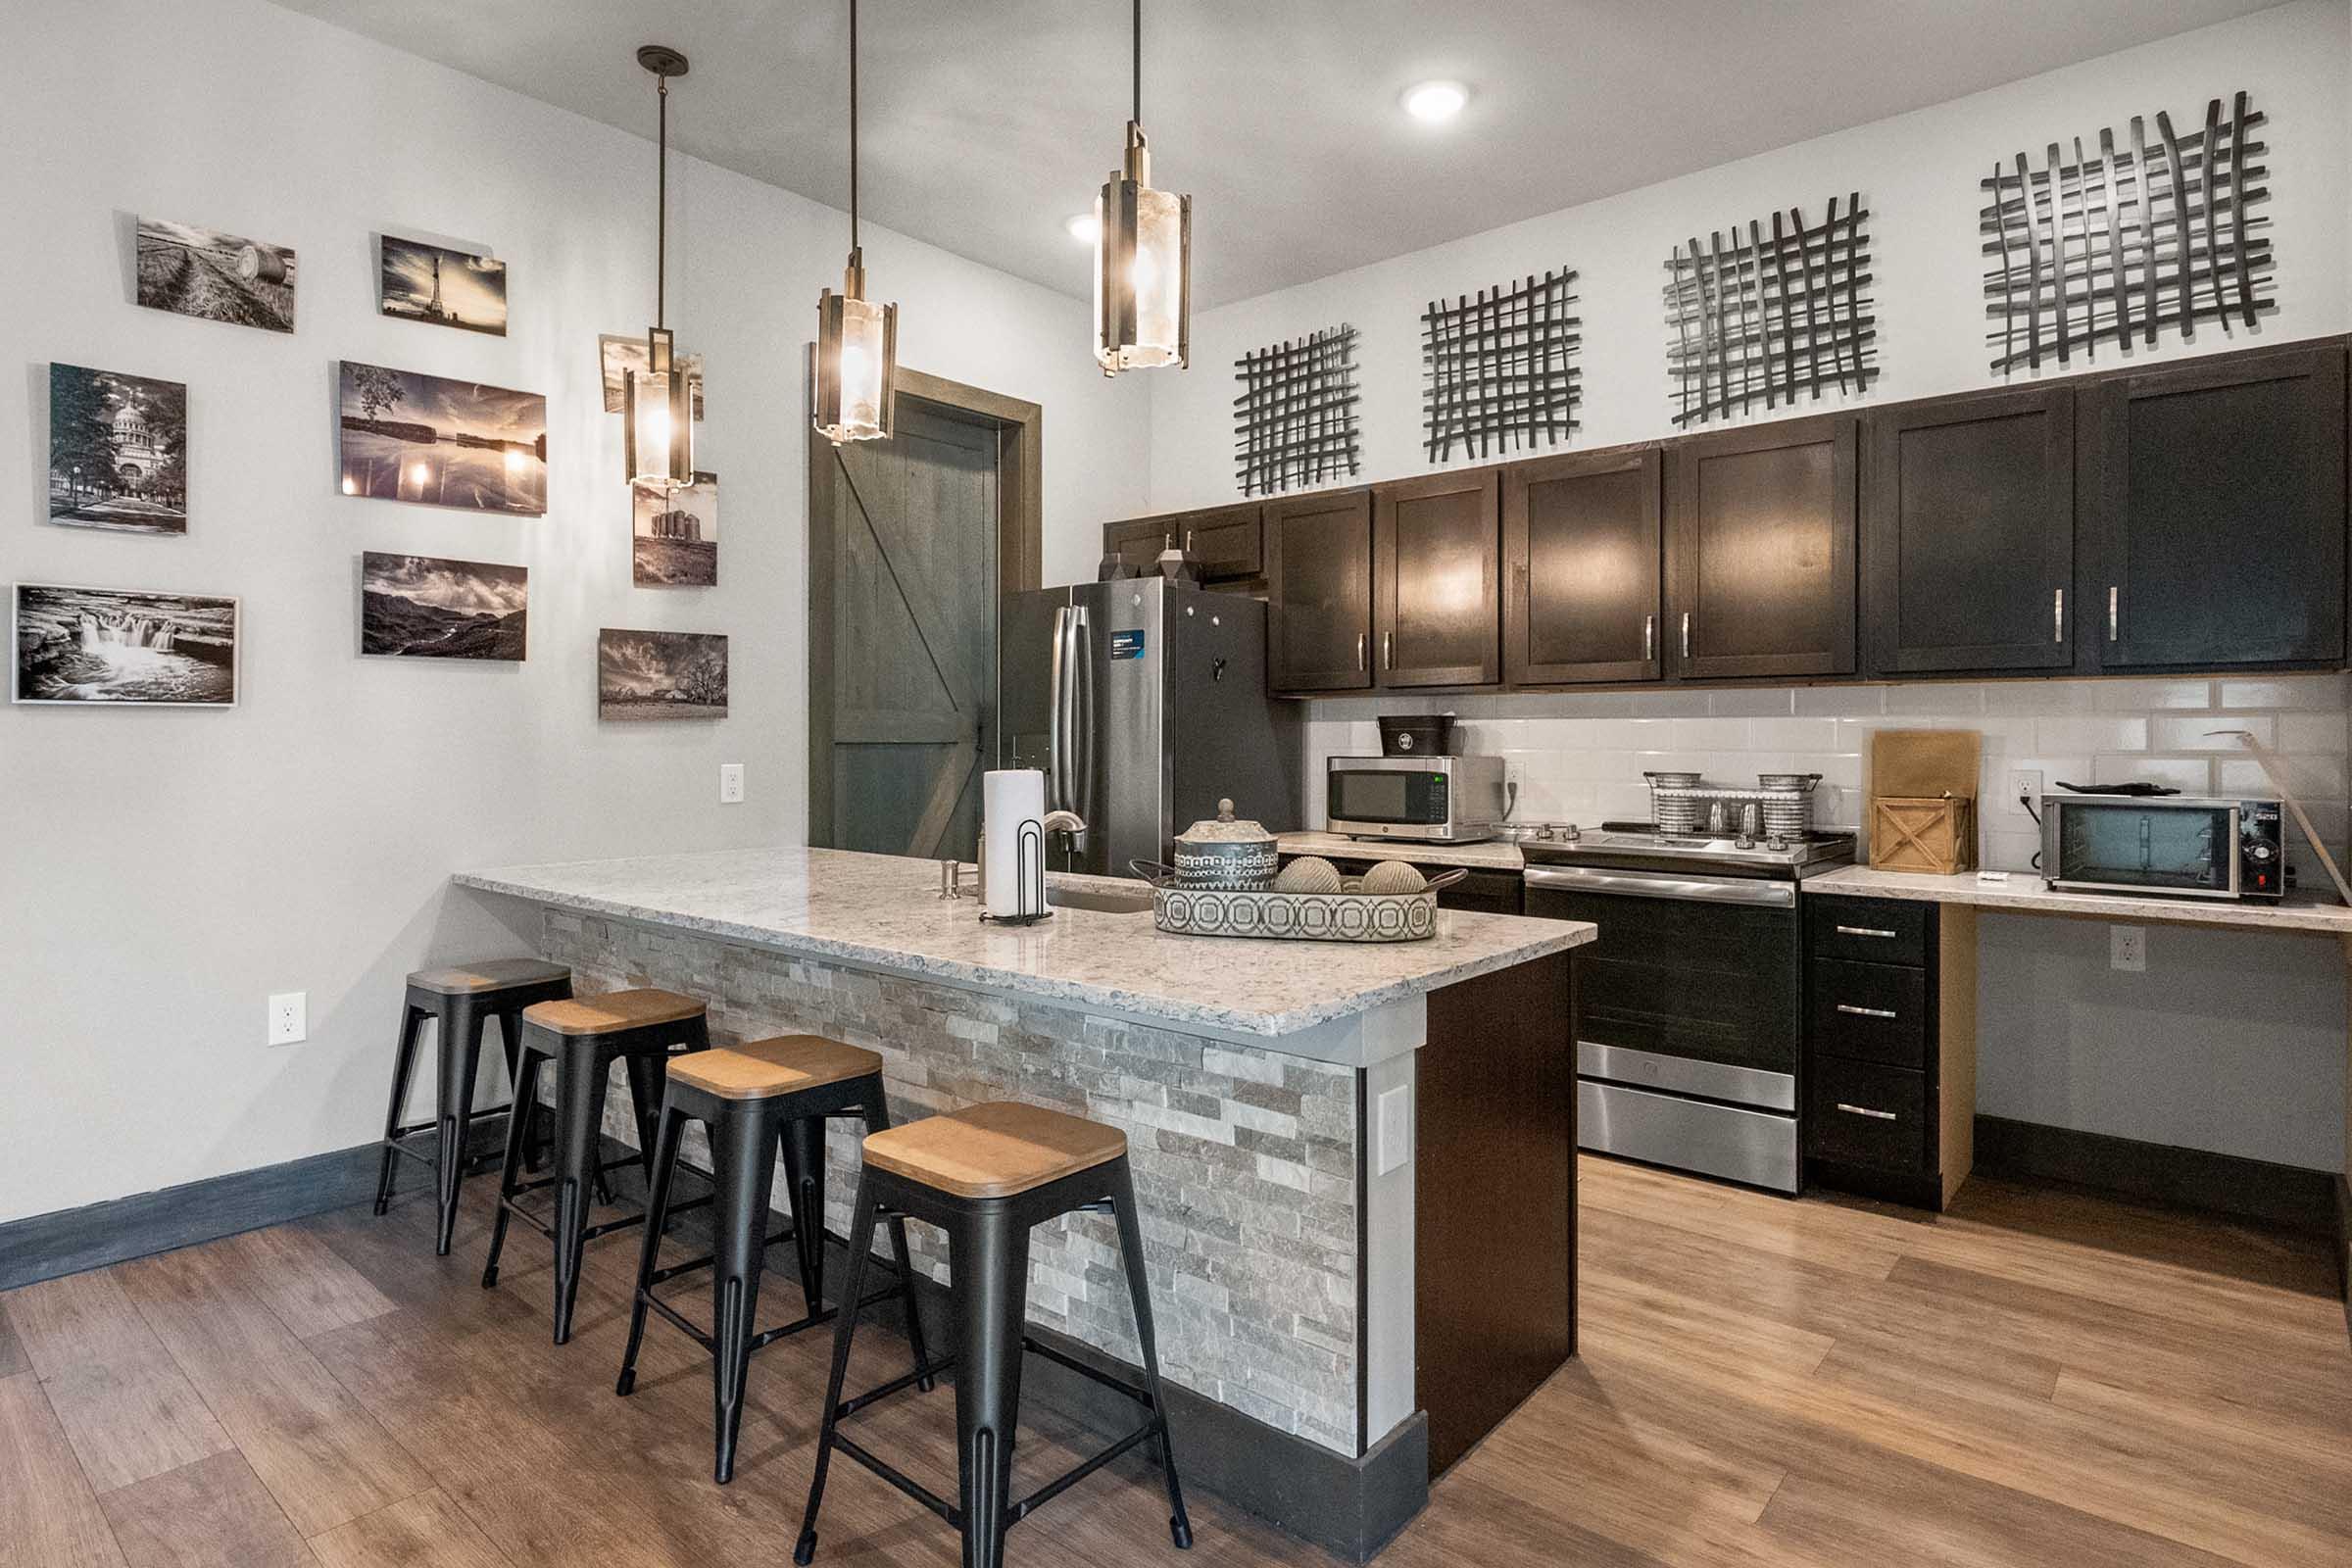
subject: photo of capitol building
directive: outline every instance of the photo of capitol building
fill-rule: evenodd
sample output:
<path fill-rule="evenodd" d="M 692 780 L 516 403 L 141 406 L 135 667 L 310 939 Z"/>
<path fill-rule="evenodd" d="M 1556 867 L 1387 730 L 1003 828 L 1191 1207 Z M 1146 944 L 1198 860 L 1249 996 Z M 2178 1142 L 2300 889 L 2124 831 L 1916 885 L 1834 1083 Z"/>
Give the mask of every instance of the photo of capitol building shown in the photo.
<path fill-rule="evenodd" d="M 64 525 L 132 532 L 180 534 L 186 532 L 187 388 L 179 383 L 64 365 L 50 366 L 51 417 L 49 473 L 50 520 Z"/>

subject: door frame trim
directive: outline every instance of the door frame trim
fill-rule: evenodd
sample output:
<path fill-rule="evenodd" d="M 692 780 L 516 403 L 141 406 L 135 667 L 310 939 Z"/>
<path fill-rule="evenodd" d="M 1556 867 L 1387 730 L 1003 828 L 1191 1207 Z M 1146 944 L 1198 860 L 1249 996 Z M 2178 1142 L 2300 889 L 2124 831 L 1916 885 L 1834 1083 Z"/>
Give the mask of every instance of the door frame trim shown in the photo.
<path fill-rule="evenodd" d="M 998 643 L 1001 651 L 1004 597 L 1041 586 L 1043 408 L 1037 404 L 901 366 L 895 374 L 895 396 L 934 405 L 957 415 L 994 424 L 998 433 Z M 832 509 L 837 468 L 831 444 L 810 425 L 808 438 L 805 505 L 808 748 L 807 800 L 803 842 L 816 842 L 821 824 L 829 838 L 832 819 L 831 754 L 832 747 L 833 602 L 818 586 L 831 581 L 834 564 L 829 538 L 821 536 L 815 520 Z M 813 408 L 813 344 L 809 345 L 805 392 Z"/>

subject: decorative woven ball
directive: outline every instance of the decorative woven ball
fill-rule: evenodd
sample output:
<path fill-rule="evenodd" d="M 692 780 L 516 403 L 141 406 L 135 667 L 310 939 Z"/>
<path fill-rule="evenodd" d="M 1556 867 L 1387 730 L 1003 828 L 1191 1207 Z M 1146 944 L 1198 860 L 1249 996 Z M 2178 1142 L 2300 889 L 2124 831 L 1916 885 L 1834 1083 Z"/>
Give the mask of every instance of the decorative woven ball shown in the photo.
<path fill-rule="evenodd" d="M 1280 871 L 1272 885 L 1275 892 L 1306 894 L 1331 894 L 1341 891 L 1342 879 L 1337 867 L 1328 859 L 1309 856 L 1295 859 Z"/>
<path fill-rule="evenodd" d="M 1426 879 L 1413 865 L 1400 860 L 1383 860 L 1370 867 L 1362 879 L 1363 890 L 1366 894 L 1383 895 L 1406 895 L 1420 893 L 1426 888 Z"/>

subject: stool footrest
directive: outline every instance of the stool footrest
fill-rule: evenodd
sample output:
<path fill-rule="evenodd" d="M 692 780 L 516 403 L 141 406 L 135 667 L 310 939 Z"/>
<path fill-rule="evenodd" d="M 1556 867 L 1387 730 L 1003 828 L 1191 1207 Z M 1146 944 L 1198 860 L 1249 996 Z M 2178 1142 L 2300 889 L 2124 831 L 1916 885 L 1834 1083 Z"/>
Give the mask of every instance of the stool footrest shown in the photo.
<path fill-rule="evenodd" d="M 836 1433 L 833 1442 L 837 1450 L 860 1463 L 870 1471 L 936 1514 L 952 1528 L 961 1531 L 962 1518 L 960 1509 L 914 1481 L 850 1438 Z"/>
<path fill-rule="evenodd" d="M 1146 1390 L 1111 1374 L 1102 1371 L 1025 1335 L 1022 1348 L 1128 1396 L 1148 1411 L 1153 1409 L 1153 1403 Z"/>
<path fill-rule="evenodd" d="M 1158 1418 L 1155 1414 L 1131 1433 L 1008 1507 L 1006 1514 L 1007 1527 L 1020 1521 L 1033 1510 L 1135 1446 L 1156 1436 L 1161 1428 Z"/>

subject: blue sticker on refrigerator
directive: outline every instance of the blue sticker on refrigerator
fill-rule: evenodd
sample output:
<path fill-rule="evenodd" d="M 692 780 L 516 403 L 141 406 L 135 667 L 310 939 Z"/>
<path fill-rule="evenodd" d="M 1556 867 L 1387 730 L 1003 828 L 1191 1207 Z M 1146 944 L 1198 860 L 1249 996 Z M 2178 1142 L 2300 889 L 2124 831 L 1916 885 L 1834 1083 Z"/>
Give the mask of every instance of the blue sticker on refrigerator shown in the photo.
<path fill-rule="evenodd" d="M 1112 630 L 1109 641 L 1109 658 L 1115 660 L 1144 659 L 1146 650 L 1146 633 L 1144 629 Z"/>

